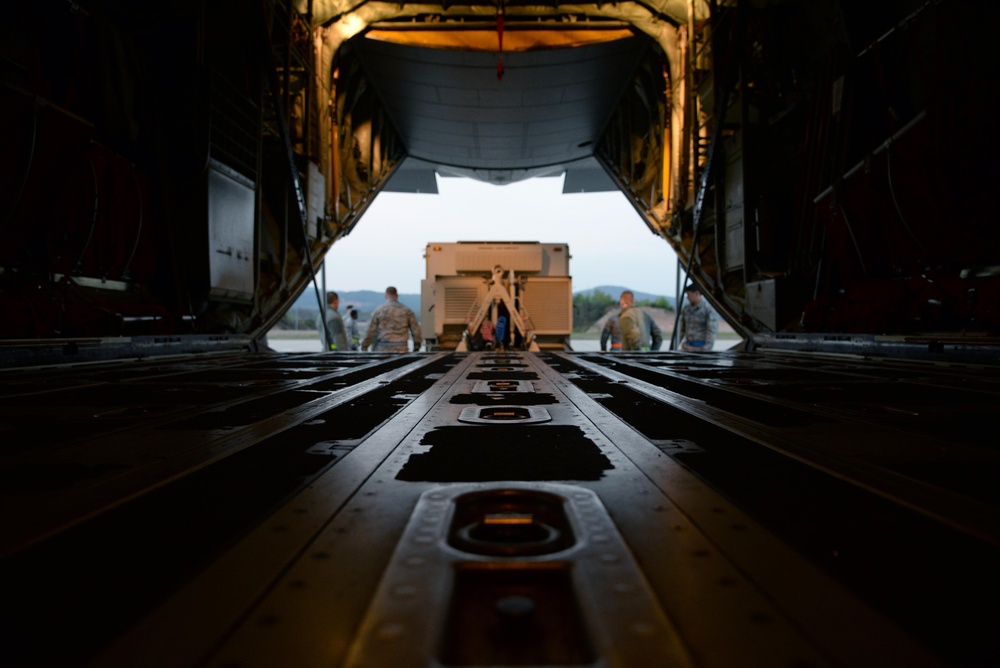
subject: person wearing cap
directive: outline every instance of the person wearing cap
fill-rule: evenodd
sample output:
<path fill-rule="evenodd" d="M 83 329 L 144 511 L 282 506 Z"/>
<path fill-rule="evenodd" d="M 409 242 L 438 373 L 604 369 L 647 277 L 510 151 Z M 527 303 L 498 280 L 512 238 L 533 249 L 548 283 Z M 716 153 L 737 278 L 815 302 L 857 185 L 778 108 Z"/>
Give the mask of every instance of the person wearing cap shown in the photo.
<path fill-rule="evenodd" d="M 690 352 L 707 352 L 712 350 L 717 336 L 718 326 L 718 316 L 704 299 L 698 287 L 692 284 L 685 288 L 685 292 L 688 303 L 684 305 L 679 318 L 678 327 L 682 350 Z"/>
<path fill-rule="evenodd" d="M 621 294 L 619 303 L 622 309 L 618 316 L 618 321 L 621 332 L 622 344 L 622 350 L 626 351 L 651 350 L 658 350 L 662 344 L 662 332 L 650 316 L 635 306 L 634 292 L 626 290 Z"/>

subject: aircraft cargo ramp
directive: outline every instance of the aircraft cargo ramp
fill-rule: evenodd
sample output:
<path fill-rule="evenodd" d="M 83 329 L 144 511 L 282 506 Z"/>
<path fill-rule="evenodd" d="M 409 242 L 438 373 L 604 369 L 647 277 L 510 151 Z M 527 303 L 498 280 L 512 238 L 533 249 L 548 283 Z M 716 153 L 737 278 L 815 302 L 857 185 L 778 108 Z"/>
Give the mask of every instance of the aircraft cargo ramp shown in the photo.
<path fill-rule="evenodd" d="M 996 665 L 1000 548 L 995 428 L 996 376 L 994 368 L 782 353 L 508 353 L 203 355 L 63 368 L 8 369 L 3 386 L 3 604 L 6 665 L 187 666 L 383 666 L 392 665 L 777 666 Z"/>

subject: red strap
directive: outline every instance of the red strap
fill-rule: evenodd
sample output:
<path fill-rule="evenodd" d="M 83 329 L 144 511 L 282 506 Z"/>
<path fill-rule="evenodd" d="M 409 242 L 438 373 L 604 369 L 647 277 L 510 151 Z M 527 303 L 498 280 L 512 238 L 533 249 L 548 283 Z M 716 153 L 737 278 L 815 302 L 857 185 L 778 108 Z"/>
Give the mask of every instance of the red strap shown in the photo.
<path fill-rule="evenodd" d="M 497 77 L 498 82 L 503 79 L 504 69 L 502 61 L 503 45 L 504 11 L 503 0 L 498 4 L 496 22 L 497 20 L 498 46 L 498 54 Z"/>

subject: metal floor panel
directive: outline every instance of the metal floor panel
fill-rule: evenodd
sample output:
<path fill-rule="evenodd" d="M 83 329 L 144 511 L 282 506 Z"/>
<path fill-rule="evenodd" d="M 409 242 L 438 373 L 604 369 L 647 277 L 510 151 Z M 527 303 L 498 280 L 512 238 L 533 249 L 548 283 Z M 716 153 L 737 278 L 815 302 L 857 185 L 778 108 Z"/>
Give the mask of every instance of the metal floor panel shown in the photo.
<path fill-rule="evenodd" d="M 989 368 L 894 364 L 857 366 L 848 360 L 772 355 L 517 353 L 390 356 L 260 355 L 215 363 L 204 360 L 94 367 L 79 377 L 43 370 L 9 374 L 3 387 L 6 420 L 24 435 L 32 422 L 68 416 L 84 430 L 9 449 L 0 462 L 4 499 L 3 621 L 12 631 L 11 655 L 49 664 L 114 666 L 613 665 L 974 665 L 1000 656 L 993 629 L 998 619 L 996 503 L 984 492 L 998 453 L 982 440 L 920 432 L 949 412 L 941 390 L 958 392 L 956 411 L 995 408 L 995 374 Z M 880 421 L 874 409 L 856 410 L 852 397 L 910 416 Z M 65 629 L 63 644 L 44 643 L 51 627 Z M 981 479 L 954 472 L 964 466 L 980 467 Z"/>

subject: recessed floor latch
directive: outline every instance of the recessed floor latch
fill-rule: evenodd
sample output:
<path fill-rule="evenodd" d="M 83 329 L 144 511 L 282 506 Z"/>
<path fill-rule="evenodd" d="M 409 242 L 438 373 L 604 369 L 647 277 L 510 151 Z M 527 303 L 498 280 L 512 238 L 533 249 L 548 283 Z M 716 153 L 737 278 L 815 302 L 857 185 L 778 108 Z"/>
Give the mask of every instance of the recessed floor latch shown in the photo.
<path fill-rule="evenodd" d="M 529 393 L 534 392 L 534 387 L 530 381 L 518 380 L 487 380 L 475 382 L 472 393 Z"/>
<path fill-rule="evenodd" d="M 496 406 L 486 407 L 470 406 L 463 409 L 458 418 L 460 422 L 476 424 L 487 424 L 506 423 L 525 424 L 547 422 L 553 418 L 545 408 L 517 406 Z"/>
<path fill-rule="evenodd" d="M 399 665 L 399 657 L 406 657 L 409 665 L 454 666 L 681 666 L 694 665 L 597 495 L 585 488 L 559 483 L 505 483 L 445 486 L 422 494 L 387 568 L 345 664 L 349 668 Z"/>

